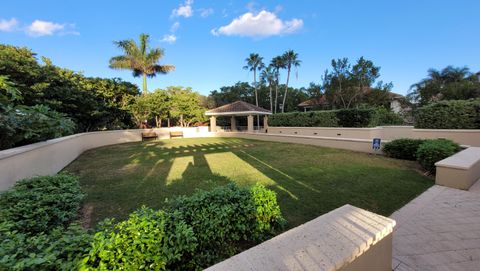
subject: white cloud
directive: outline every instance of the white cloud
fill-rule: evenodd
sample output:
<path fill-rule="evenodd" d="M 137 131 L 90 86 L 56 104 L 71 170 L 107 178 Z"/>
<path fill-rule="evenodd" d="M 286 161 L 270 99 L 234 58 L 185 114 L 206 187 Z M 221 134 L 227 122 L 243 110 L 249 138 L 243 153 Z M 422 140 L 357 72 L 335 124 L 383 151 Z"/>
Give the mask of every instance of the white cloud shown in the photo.
<path fill-rule="evenodd" d="M 161 42 L 165 42 L 171 44 L 175 43 L 177 39 L 177 37 L 173 34 L 166 34 L 166 36 L 165 34 L 161 40 Z"/>
<path fill-rule="evenodd" d="M 14 18 L 9 19 L 11 20 L 1 19 L 0 22 L 0 31 L 4 31 L 8 32 L 13 31 L 15 30 L 17 25 L 18 25 L 18 21 Z"/>
<path fill-rule="evenodd" d="M 212 29 L 211 32 L 214 35 L 238 36 L 259 37 L 264 37 L 295 33 L 303 27 L 303 20 L 294 18 L 288 21 L 283 21 L 274 13 L 264 10 L 255 15 L 253 12 L 248 12 L 235 19 L 229 24 L 216 29 Z"/>
<path fill-rule="evenodd" d="M 180 27 L 180 23 L 178 22 L 176 22 L 171 26 L 170 31 L 170 32 L 175 33 L 178 29 Z"/>
<path fill-rule="evenodd" d="M 193 14 L 192 3 L 193 5 L 193 0 L 186 0 L 184 4 L 185 5 L 180 5 L 179 8 L 173 10 L 172 13 L 172 17 L 178 17 L 182 16 L 187 18 L 192 16 Z"/>
<path fill-rule="evenodd" d="M 33 22 L 27 28 L 27 33 L 28 35 L 37 37 L 40 36 L 50 36 L 59 32 L 65 29 L 65 24 L 60 24 L 46 21 L 36 20 Z"/>
<path fill-rule="evenodd" d="M 199 8 L 200 14 L 200 16 L 204 18 L 205 18 L 213 14 L 214 12 L 215 11 L 211 8 L 201 8 L 200 10 Z"/>

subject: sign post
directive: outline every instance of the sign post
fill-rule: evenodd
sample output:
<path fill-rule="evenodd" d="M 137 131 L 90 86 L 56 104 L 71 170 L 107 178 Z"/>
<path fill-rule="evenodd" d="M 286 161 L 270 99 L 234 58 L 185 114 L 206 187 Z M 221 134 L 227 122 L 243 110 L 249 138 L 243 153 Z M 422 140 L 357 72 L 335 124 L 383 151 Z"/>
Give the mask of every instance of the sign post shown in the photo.
<path fill-rule="evenodd" d="M 376 151 L 379 151 L 381 148 L 381 138 L 373 138 L 372 143 L 372 149 Z"/>

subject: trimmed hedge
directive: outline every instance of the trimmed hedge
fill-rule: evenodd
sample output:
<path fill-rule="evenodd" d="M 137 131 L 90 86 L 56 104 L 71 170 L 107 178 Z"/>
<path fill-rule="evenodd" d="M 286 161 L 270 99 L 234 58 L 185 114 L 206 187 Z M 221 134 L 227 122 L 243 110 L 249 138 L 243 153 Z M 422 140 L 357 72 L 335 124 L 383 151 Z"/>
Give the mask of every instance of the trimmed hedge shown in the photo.
<path fill-rule="evenodd" d="M 460 100 L 442 101 L 430 104 L 417 109 L 415 116 L 415 128 L 434 129 L 480 129 L 480 99 L 474 100 Z"/>
<path fill-rule="evenodd" d="M 275 233 L 284 223 L 274 192 L 267 189 L 260 184 L 248 189 L 231 184 L 226 186 L 217 188 L 209 192 L 198 192 L 191 196 L 181 196 L 168 203 L 169 207 L 164 211 L 156 211 L 144 208 L 132 214 L 129 219 L 97 233 L 91 246 L 88 255 L 84 260 L 82 268 L 92 270 L 107 270 L 121 268 L 128 270 L 148 269 L 155 270 L 193 270 L 205 268 L 219 261 L 229 257 L 249 246 L 261 241 Z"/>
<path fill-rule="evenodd" d="M 387 156 L 398 159 L 413 160 L 417 160 L 416 154 L 418 149 L 421 144 L 426 141 L 422 139 L 414 139 L 404 138 L 400 139 L 393 140 L 389 142 L 384 145 L 383 150 Z"/>
<path fill-rule="evenodd" d="M 435 163 L 450 156 L 454 154 L 460 150 L 460 146 L 456 143 L 450 140 L 444 139 L 436 139 L 434 140 L 427 140 L 419 146 L 418 150 L 416 155 L 418 160 L 422 167 L 430 172 L 435 173 Z"/>
<path fill-rule="evenodd" d="M 80 189 L 78 178 L 70 175 L 60 174 L 55 176 L 48 176 L 36 177 L 20 181 L 11 189 L 0 195 L 0 270 L 76 270 L 78 262 L 81 258 L 90 241 L 90 236 L 81 226 L 71 223 L 76 219 L 83 195 Z"/>
<path fill-rule="evenodd" d="M 60 174 L 53 176 L 43 176 L 26 179 L 17 182 L 13 188 L 5 192 L 0 195 L 0 222 L 9 222 L 13 223 L 12 230 L 16 230 L 24 233 L 33 234 L 43 232 L 47 232 L 54 228 L 61 226 L 66 228 L 77 217 L 81 202 L 84 196 L 81 190 L 78 178 L 74 176 L 66 174 Z"/>
<path fill-rule="evenodd" d="M 269 119 L 269 126 L 288 127 L 359 127 L 371 127 L 381 125 L 398 125 L 403 124 L 403 120 L 399 115 L 389 111 L 384 108 L 369 108 L 365 109 L 350 109 L 330 110 L 320 111 L 298 112 L 274 114 Z"/>

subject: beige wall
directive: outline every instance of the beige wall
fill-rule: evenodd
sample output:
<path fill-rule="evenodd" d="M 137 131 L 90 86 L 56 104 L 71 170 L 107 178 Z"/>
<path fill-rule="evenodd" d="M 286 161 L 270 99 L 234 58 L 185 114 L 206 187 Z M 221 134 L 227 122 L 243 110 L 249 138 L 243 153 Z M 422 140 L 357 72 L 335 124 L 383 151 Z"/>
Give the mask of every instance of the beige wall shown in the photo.
<path fill-rule="evenodd" d="M 17 180 L 39 175 L 48 175 L 55 174 L 78 157 L 82 153 L 87 150 L 108 145 L 130 142 L 141 141 L 141 133 L 147 131 L 155 131 L 159 136 L 159 138 L 169 138 L 169 134 L 170 130 L 182 130 L 184 133 L 184 137 L 204 137 L 213 136 L 208 131 L 208 127 L 192 128 L 170 128 L 125 130 L 82 133 L 11 149 L 0 151 L 0 191 L 6 190 L 14 185 Z"/>
<path fill-rule="evenodd" d="M 432 129 L 414 129 L 413 126 L 384 126 L 369 128 L 337 128 L 315 127 L 270 127 L 268 129 L 268 134 L 300 135 L 339 138 L 362 139 L 366 139 L 370 140 L 377 137 L 387 141 L 400 138 L 419 138 L 430 139 L 443 138 L 450 139 L 462 145 L 476 146 L 480 146 L 480 129 L 464 130 Z"/>
<path fill-rule="evenodd" d="M 392 267 L 392 234 L 395 224 L 394 220 L 378 215 L 350 205 L 345 205 L 330 212 L 279 235 L 237 255 L 206 269 L 208 271 L 235 270 L 239 271 L 256 270 L 268 271 L 279 270 L 304 270 L 308 271 L 327 270 L 358 271 L 390 271 Z"/>
<path fill-rule="evenodd" d="M 471 147 L 464 150 L 438 162 L 435 164 L 436 168 L 436 184 L 453 188 L 467 190 L 480 178 L 480 147 Z"/>

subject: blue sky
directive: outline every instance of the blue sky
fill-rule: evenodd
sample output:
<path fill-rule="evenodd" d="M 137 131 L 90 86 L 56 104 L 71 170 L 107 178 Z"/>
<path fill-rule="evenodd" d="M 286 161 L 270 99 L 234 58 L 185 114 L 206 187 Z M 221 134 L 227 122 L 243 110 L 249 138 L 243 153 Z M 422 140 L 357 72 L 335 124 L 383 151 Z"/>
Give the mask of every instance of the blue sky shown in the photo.
<path fill-rule="evenodd" d="M 425 77 L 429 68 L 442 68 L 448 65 L 467 66 L 475 72 L 480 70 L 480 1 L 405 0 L 399 1 L 301 1 L 220 1 L 206 0 L 106 1 L 102 0 L 90 1 L 27 1 L 3 1 L 0 11 L 0 43 L 30 47 L 41 56 L 48 56 L 57 65 L 81 72 L 88 76 L 116 77 L 141 85 L 141 79 L 133 78 L 130 72 L 108 69 L 108 58 L 120 54 L 111 41 L 137 37 L 142 32 L 151 34 L 151 44 L 165 49 L 164 64 L 174 64 L 177 70 L 167 75 L 161 75 L 149 80 L 149 90 L 173 85 L 189 86 L 203 94 L 238 81 L 252 81 L 252 75 L 242 69 L 246 57 L 253 52 L 259 53 L 267 61 L 289 49 L 297 51 L 303 63 L 298 70 L 298 79 L 293 78 L 291 84 L 296 87 L 306 86 L 311 82 L 320 83 L 323 72 L 330 67 L 331 58 L 349 57 L 352 61 L 363 55 L 381 67 L 381 80 L 394 83 L 394 92 L 405 94 L 411 85 Z"/>

